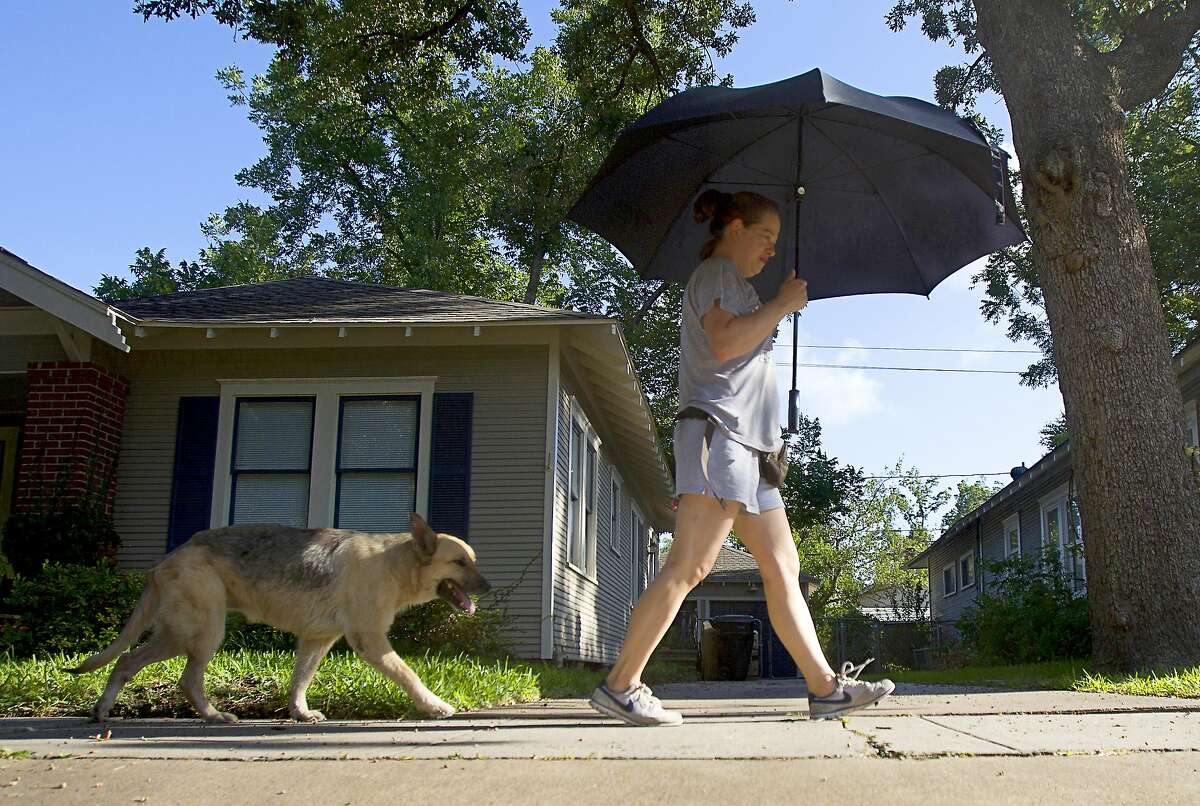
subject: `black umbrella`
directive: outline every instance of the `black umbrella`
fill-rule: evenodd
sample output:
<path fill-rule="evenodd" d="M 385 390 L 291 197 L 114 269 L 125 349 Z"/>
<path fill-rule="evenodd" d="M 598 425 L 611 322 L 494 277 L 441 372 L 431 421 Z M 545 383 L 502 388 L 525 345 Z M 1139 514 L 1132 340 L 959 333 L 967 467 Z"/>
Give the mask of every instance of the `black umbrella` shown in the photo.
<path fill-rule="evenodd" d="M 950 274 L 980 256 L 1024 240 L 1007 187 L 1005 153 L 991 147 L 973 123 L 935 105 L 915 98 L 878 96 L 849 86 L 816 69 L 786 80 L 751 88 L 697 87 L 667 99 L 623 131 L 597 174 L 567 216 L 605 238 L 623 253 L 644 278 L 686 282 L 699 261 L 698 252 L 710 233 L 692 220 L 692 202 L 710 186 L 728 192 L 751 190 L 776 200 L 783 216 L 777 255 L 752 282 L 762 299 L 772 299 L 787 271 L 807 279 L 810 300 L 871 293 L 912 293 L 926 295 Z M 793 380 L 789 403 L 789 431 L 797 429 L 796 322 L 793 318 Z"/>

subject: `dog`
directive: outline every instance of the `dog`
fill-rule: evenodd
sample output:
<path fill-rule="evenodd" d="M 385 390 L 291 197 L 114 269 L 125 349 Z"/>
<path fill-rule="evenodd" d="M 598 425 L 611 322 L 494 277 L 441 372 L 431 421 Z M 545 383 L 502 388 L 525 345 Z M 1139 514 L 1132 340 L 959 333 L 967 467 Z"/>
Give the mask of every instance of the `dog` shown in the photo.
<path fill-rule="evenodd" d="M 248 621 L 264 623 L 297 635 L 296 663 L 289 691 L 289 715 L 298 722 L 324 721 L 323 713 L 308 708 L 305 691 L 329 649 L 343 634 L 353 651 L 403 689 L 421 712 L 434 717 L 451 716 L 455 709 L 431 692 L 395 652 L 386 634 L 399 610 L 439 598 L 470 614 L 476 608 L 469 595 L 486 593 L 492 587 L 477 569 L 473 548 L 455 536 L 435 533 L 417 513 L 412 515 L 409 533 L 369 533 L 328 528 L 304 529 L 272 524 L 240 524 L 199 532 L 148 572 L 144 592 L 116 640 L 69 672 L 79 674 L 104 667 L 149 630 L 148 640 L 121 656 L 90 716 L 94 721 L 105 721 L 122 686 L 147 665 L 184 654 L 188 659 L 179 684 L 192 706 L 208 723 L 234 723 L 237 716 L 216 710 L 203 693 L 204 671 L 223 640 L 227 610 L 239 611 Z"/>

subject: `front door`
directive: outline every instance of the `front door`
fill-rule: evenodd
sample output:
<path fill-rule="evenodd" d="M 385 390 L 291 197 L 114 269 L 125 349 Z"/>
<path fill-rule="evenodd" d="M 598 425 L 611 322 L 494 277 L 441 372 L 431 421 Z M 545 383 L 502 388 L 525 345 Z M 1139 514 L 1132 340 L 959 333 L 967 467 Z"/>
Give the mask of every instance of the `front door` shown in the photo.
<path fill-rule="evenodd" d="M 16 464 L 18 448 L 19 428 L 15 427 L 0 427 L 0 527 L 4 524 L 11 510 L 15 479 Z"/>

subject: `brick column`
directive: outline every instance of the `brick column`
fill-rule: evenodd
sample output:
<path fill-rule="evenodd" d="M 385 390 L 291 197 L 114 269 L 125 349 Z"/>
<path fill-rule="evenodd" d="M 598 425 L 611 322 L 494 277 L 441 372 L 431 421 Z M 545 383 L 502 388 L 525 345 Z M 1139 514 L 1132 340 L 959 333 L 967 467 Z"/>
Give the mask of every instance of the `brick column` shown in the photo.
<path fill-rule="evenodd" d="M 80 497 L 90 484 L 94 494 L 106 489 L 106 496 L 103 502 L 105 513 L 111 515 L 128 381 L 91 363 L 59 362 L 30 363 L 27 368 L 28 398 L 14 494 L 14 512 L 39 508 L 50 497 L 61 491 L 68 499 Z"/>

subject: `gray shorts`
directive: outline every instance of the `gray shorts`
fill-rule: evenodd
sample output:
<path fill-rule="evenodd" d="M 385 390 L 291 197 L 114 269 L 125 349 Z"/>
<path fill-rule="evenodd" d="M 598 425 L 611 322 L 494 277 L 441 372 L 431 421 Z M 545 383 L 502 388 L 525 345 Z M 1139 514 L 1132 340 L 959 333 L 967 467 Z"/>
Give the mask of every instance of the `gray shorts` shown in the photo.
<path fill-rule="evenodd" d="M 730 438 L 719 428 L 714 432 L 709 449 L 708 464 L 708 476 L 711 488 L 706 483 L 701 464 L 701 449 L 707 424 L 705 419 L 686 419 L 675 422 L 673 441 L 676 468 L 675 481 L 675 495 L 690 494 L 705 494 L 742 503 L 749 514 L 757 514 L 784 506 L 779 489 L 763 482 L 760 476 L 758 454 L 752 449 Z"/>

